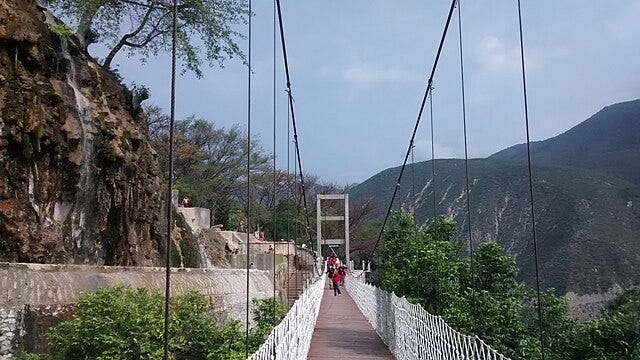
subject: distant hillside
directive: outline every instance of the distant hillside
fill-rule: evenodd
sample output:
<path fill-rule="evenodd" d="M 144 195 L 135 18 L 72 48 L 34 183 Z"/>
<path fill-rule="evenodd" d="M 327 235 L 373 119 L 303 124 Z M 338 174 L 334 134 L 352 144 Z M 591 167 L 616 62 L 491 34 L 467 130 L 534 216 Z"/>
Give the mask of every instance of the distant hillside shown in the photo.
<path fill-rule="evenodd" d="M 533 144 L 535 211 L 539 246 L 540 266 L 543 288 L 554 287 L 561 293 L 572 291 L 578 294 L 602 293 L 614 286 L 640 285 L 640 171 L 640 99 L 606 107 L 587 120 L 559 136 Z M 525 145 L 516 145 L 483 159 L 470 160 L 470 183 L 471 225 L 474 242 L 495 241 L 503 245 L 509 254 L 515 256 L 521 269 L 520 279 L 532 285 L 534 278 L 533 255 Z M 436 160 L 435 194 L 437 215 L 444 215 L 457 220 L 460 240 L 468 243 L 464 161 L 456 159 Z M 416 195 L 412 193 L 411 168 L 406 171 L 394 206 L 414 211 L 418 223 L 425 223 L 434 215 L 431 161 L 415 164 Z M 354 201 L 373 200 L 377 205 L 372 217 L 382 218 L 388 206 L 400 167 L 386 169 L 348 191 Z"/>
<path fill-rule="evenodd" d="M 532 143 L 532 160 L 537 164 L 569 166 L 591 169 L 627 180 L 640 186 L 640 99 L 607 106 L 588 119 L 562 134 L 546 140 Z M 526 144 L 519 144 L 491 155 L 489 159 L 516 161 L 527 161 Z"/>
<path fill-rule="evenodd" d="M 604 292 L 615 284 L 625 286 L 640 283 L 640 243 L 637 239 L 640 228 L 640 188 L 626 181 L 583 170 L 564 168 L 540 167 L 536 169 L 535 186 L 535 204 L 541 273 L 543 288 L 553 287 L 562 293 L 572 291 L 579 294 Z M 525 165 L 486 159 L 470 160 L 471 222 L 474 242 L 495 241 L 503 245 L 509 255 L 515 256 L 521 269 L 520 279 L 533 285 L 534 275 L 527 169 Z M 459 240 L 468 243 L 464 164 L 464 160 L 436 160 L 436 213 L 457 220 Z M 411 176 L 404 177 L 394 208 L 414 209 L 418 223 L 426 223 L 433 214 L 433 186 L 431 182 L 431 162 L 416 163 L 416 197 L 412 195 Z M 350 196 L 355 201 L 372 199 L 377 203 L 373 217 L 381 218 L 386 211 L 399 171 L 398 167 L 383 171 L 350 190 Z"/>

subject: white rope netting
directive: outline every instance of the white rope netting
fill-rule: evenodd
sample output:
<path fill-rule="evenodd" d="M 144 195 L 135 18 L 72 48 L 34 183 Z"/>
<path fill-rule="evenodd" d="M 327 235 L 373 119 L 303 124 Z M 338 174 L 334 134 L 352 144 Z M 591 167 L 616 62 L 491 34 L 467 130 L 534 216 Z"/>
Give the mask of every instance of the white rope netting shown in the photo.
<path fill-rule="evenodd" d="M 448 359 L 509 360 L 499 353 L 476 336 L 463 335 L 449 326 L 440 316 L 431 315 L 419 305 L 409 303 L 405 298 L 401 298 L 364 282 L 364 277 L 349 276 L 346 286 L 349 293 L 361 311 L 397 359 Z"/>

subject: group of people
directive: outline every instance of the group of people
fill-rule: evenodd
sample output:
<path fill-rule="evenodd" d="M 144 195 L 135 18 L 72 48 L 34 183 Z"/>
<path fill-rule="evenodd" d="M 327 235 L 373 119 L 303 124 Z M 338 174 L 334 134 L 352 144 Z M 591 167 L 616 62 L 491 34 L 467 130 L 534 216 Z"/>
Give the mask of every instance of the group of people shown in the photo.
<path fill-rule="evenodd" d="M 340 286 L 344 286 L 345 282 L 346 272 L 346 266 L 340 264 L 340 262 L 335 254 L 329 257 L 327 261 L 327 265 L 328 269 L 327 274 L 328 278 L 331 280 L 330 290 L 332 287 L 334 291 L 334 296 L 341 295 Z"/>

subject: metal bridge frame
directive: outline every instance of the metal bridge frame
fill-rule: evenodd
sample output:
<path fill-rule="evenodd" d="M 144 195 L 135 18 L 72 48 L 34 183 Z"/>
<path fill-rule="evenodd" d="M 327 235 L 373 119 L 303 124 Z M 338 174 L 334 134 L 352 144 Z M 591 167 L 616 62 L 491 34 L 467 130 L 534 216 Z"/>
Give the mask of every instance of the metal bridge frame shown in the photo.
<path fill-rule="evenodd" d="M 350 262 L 349 245 L 349 198 L 348 194 L 317 194 L 317 247 L 318 255 L 322 257 L 322 245 L 345 245 L 345 254 L 346 260 L 345 265 L 349 266 Z M 345 230 L 343 239 L 324 239 L 322 235 L 322 221 L 343 221 Z M 323 200 L 344 200 L 344 215 L 336 216 L 323 216 L 321 202 Z"/>

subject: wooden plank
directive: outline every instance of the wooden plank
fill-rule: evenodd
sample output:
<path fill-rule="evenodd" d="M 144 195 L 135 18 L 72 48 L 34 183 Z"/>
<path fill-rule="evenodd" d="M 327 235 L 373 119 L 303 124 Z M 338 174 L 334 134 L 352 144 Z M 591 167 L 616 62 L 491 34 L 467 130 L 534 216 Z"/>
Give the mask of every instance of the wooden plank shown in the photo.
<path fill-rule="evenodd" d="M 341 287 L 342 295 L 334 296 L 334 292 L 325 285 L 325 289 L 318 318 L 312 340 L 308 359 L 318 360 L 323 359 L 394 359 L 391 353 L 359 310 L 345 288 Z"/>

